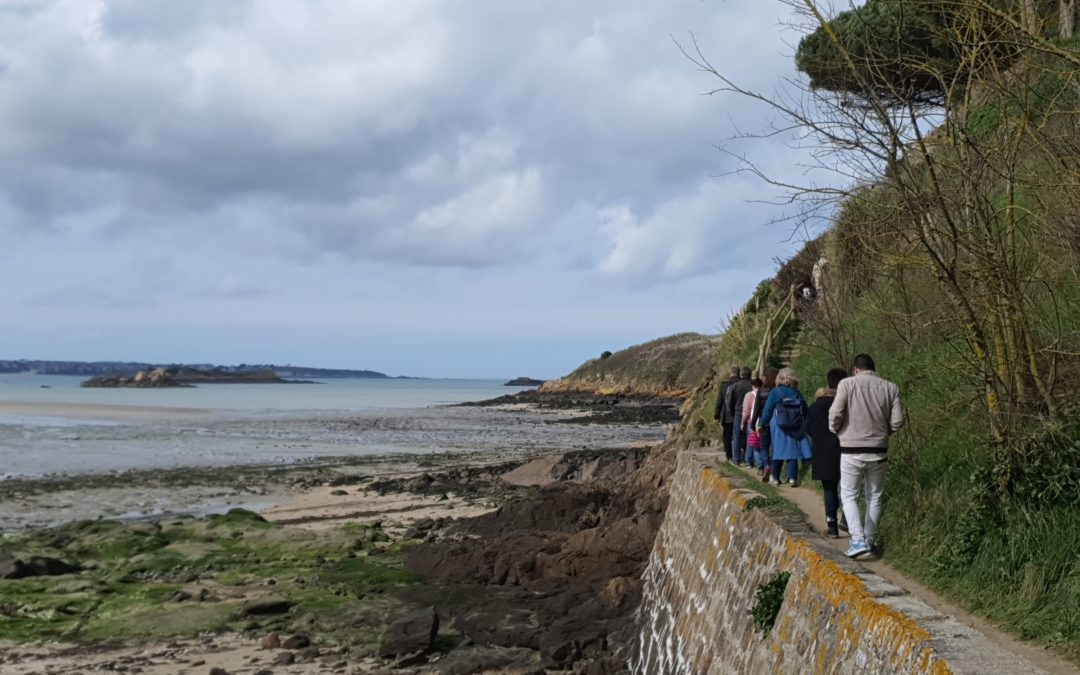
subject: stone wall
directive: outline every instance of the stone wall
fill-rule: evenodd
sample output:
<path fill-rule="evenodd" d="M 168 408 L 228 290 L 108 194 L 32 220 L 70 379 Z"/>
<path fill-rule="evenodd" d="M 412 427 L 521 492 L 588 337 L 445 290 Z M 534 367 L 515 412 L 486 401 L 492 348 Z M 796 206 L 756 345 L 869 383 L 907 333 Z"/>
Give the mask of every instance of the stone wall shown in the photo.
<path fill-rule="evenodd" d="M 640 632 L 631 667 L 639 675 L 726 673 L 978 673 L 982 675 L 1044 672 L 1014 654 L 1000 649 L 976 631 L 941 613 L 828 547 L 799 517 L 771 514 L 746 506 L 756 493 L 738 490 L 714 468 L 723 456 L 710 451 L 686 451 L 680 455 L 665 520 L 657 537 L 645 576 L 645 593 L 638 617 Z M 775 626 L 766 635 L 755 631 L 750 613 L 758 588 L 782 570 L 791 573 Z"/>

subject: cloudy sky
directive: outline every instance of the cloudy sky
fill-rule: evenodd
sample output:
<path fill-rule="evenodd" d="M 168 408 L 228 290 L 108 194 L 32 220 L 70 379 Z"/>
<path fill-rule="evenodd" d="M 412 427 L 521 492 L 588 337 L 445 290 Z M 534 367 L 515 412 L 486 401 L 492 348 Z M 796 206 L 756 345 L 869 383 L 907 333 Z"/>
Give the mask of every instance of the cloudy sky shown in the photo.
<path fill-rule="evenodd" d="M 682 56 L 673 42 L 694 32 L 711 60 L 749 86 L 770 90 L 793 71 L 784 5 L 764 0 L 514 0 L 0 0 L 0 358 L 239 363 L 266 362 L 373 369 L 393 374 L 451 377 L 559 376 L 599 352 L 682 331 L 712 332 L 793 247 L 789 225 L 769 224 L 780 212 L 756 202 L 776 192 L 746 176 L 718 177 L 734 165 L 712 146 L 768 120 L 765 110 L 738 99 L 701 95 L 717 84 Z M 737 146 L 780 176 L 796 170 L 797 156 L 778 143 Z"/>

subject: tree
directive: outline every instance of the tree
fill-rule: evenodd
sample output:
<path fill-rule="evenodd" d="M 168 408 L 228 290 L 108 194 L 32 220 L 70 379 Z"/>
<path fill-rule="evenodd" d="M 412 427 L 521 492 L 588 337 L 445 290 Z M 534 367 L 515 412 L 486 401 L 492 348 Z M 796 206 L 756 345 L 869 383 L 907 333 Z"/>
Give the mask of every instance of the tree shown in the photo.
<path fill-rule="evenodd" d="M 821 23 L 799 41 L 795 56 L 796 68 L 808 76 L 811 87 L 863 98 L 870 88 L 874 97 L 887 106 L 902 106 L 909 103 L 941 105 L 945 90 L 958 78 L 972 76 L 982 78 L 986 67 L 1007 68 L 1019 52 L 1014 34 L 1017 27 L 1036 39 L 1042 35 L 1055 10 L 1054 4 L 1045 0 L 1002 0 L 995 2 L 964 3 L 935 0 L 869 0 L 865 5 L 851 8 Z M 1057 0 L 1057 33 L 1067 39 L 1075 33 L 1077 0 Z M 986 42 L 981 49 L 980 59 L 971 61 L 972 53 L 958 36 L 972 20 L 979 22 L 977 31 Z"/>
<path fill-rule="evenodd" d="M 807 75 L 813 88 L 862 96 L 871 88 L 873 96 L 890 105 L 902 106 L 908 103 L 940 102 L 945 82 L 956 74 L 961 66 L 960 55 L 954 44 L 944 37 L 952 15 L 948 7 L 934 2 L 894 0 L 871 0 L 864 5 L 841 13 L 800 40 L 795 57 L 796 68 Z"/>
<path fill-rule="evenodd" d="M 1035 0 L 1023 0 L 1022 15 L 1022 24 L 1027 31 L 1033 35 L 1038 35 L 1040 31 L 1039 19 Z"/>
<path fill-rule="evenodd" d="M 742 168 L 815 205 L 842 204 L 861 213 L 840 231 L 856 255 L 870 261 L 865 272 L 902 290 L 909 277 L 920 275 L 935 285 L 949 306 L 940 316 L 962 340 L 966 368 L 982 397 L 992 440 L 1004 453 L 1014 433 L 1036 416 L 1057 416 L 1063 360 L 1080 356 L 1080 336 L 1051 319 L 1077 294 L 1068 291 L 1070 265 L 1055 265 L 1042 253 L 1060 246 L 1062 215 L 1080 212 L 1080 93 L 1073 84 L 1080 78 L 1080 56 L 1033 30 L 1047 6 L 1029 1 L 961 0 L 872 0 L 862 7 L 829 18 L 821 3 L 810 0 L 784 0 L 812 27 L 795 56 L 799 69 L 810 77 L 803 94 L 776 98 L 745 89 L 715 68 L 697 47 L 683 52 L 722 83 L 713 93 L 735 93 L 764 103 L 786 121 L 777 128 L 799 130 L 808 145 L 818 149 L 819 164 L 855 182 L 848 189 L 793 185 L 775 181 L 748 162 Z"/>
<path fill-rule="evenodd" d="M 1059 24 L 1058 31 L 1060 36 L 1067 39 L 1072 37 L 1075 33 L 1077 21 L 1076 0 L 1059 0 Z"/>

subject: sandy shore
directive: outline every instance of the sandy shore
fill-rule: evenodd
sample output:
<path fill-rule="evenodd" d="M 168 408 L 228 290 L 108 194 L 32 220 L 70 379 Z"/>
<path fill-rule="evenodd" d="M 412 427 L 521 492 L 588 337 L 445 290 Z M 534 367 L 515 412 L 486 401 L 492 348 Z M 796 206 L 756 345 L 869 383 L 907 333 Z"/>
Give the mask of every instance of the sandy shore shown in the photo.
<path fill-rule="evenodd" d="M 603 425 L 555 423 L 574 418 L 576 411 L 537 410 L 526 405 L 509 408 L 441 407 L 298 416 L 230 416 L 198 408 L 0 401 L 0 416 L 33 418 L 33 422 L 0 421 L 0 532 L 42 528 L 81 518 L 139 519 L 186 513 L 203 515 L 240 507 L 258 511 L 282 504 L 293 491 L 287 484 L 290 480 L 320 480 L 333 471 L 371 476 L 420 470 L 425 465 L 437 466 L 505 460 L 575 449 L 626 447 L 658 442 L 667 430 L 661 425 Z M 385 508 L 379 504 L 347 507 L 354 513 Z"/>
<path fill-rule="evenodd" d="M 163 420 L 187 420 L 210 417 L 215 413 L 208 409 L 161 406 L 125 405 L 78 403 L 0 401 L 0 418 L 16 416 L 34 418 L 59 418 L 67 420 L 84 420 L 126 422 L 159 422 Z"/>
<path fill-rule="evenodd" d="M 574 417 L 564 411 L 507 410 L 455 407 L 380 410 L 352 413 L 258 414 L 152 407 L 22 403 L 7 403 L 0 411 L 0 443 L 0 478 L 70 475 L 136 470 L 159 470 L 183 467 L 227 467 L 241 465 L 281 465 L 332 458 L 451 453 L 521 453 L 538 454 L 572 448 L 614 447 L 655 442 L 664 436 L 665 428 L 656 425 L 612 424 L 559 424 Z"/>
<path fill-rule="evenodd" d="M 366 523 L 380 522 L 386 531 L 400 535 L 420 519 L 475 517 L 495 510 L 495 503 L 480 503 L 455 495 L 421 495 L 409 493 L 394 493 L 382 495 L 362 488 L 346 489 L 322 486 L 301 494 L 291 496 L 281 504 L 262 511 L 261 515 L 268 520 L 279 524 L 313 530 L 327 529 L 345 523 Z"/>

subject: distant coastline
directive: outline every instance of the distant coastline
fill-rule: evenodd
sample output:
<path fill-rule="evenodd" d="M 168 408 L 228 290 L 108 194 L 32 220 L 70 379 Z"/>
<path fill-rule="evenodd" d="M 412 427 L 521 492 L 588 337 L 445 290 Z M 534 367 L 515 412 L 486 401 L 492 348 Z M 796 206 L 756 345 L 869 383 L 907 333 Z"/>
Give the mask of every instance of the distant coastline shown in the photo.
<path fill-rule="evenodd" d="M 0 373 L 31 373 L 45 375 L 59 375 L 92 377 L 109 374 L 133 376 L 140 371 L 152 371 L 156 369 L 188 370 L 240 375 L 244 374 L 271 371 L 281 378 L 290 379 L 324 379 L 335 378 L 392 379 L 387 374 L 369 370 L 333 369 L 286 365 L 260 364 L 244 364 L 228 366 L 209 364 L 175 364 L 110 361 L 98 361 L 92 362 L 49 360 L 21 360 L 0 360 Z"/>

